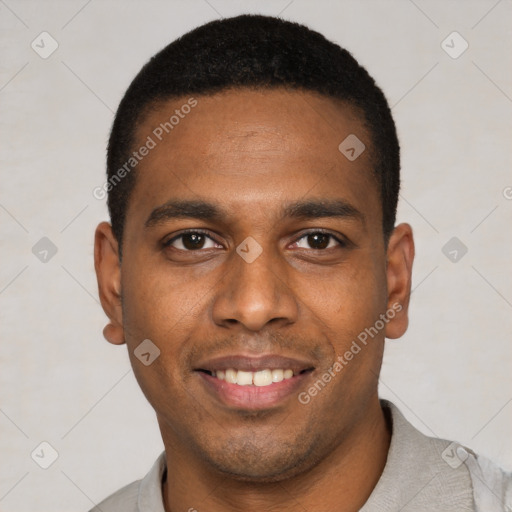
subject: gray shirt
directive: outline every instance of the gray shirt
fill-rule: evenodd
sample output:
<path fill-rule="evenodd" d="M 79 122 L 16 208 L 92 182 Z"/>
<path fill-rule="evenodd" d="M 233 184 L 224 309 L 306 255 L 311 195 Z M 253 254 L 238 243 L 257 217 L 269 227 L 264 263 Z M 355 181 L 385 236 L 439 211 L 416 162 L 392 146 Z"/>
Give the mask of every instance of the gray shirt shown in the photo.
<path fill-rule="evenodd" d="M 360 512 L 427 512 L 431 511 L 456 512 L 466 511 L 489 512 L 512 512 L 512 474 L 506 473 L 490 462 L 457 443 L 425 436 L 413 427 L 392 403 L 382 400 L 382 407 L 389 412 L 392 425 L 392 437 L 385 468 L 375 488 Z M 165 451 L 159 457 L 147 475 L 141 480 L 132 483 L 118 491 L 95 507 L 91 512 L 164 512 L 162 493 L 162 479 L 166 466 Z"/>

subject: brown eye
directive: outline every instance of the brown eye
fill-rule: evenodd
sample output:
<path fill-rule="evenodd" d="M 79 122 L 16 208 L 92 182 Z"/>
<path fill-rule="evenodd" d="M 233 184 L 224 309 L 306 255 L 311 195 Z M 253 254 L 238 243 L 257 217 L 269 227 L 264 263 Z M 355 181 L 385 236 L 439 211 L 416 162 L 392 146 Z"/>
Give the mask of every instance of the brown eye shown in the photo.
<path fill-rule="evenodd" d="M 182 236 L 182 243 L 185 248 L 189 250 L 201 249 L 204 245 L 206 237 L 204 235 L 195 233 L 191 233 Z"/>
<path fill-rule="evenodd" d="M 339 240 L 333 235 L 329 233 L 325 233 L 320 231 L 308 233 L 302 236 L 294 245 L 299 248 L 306 249 L 320 250 L 329 249 L 338 246 L 342 247 L 346 245 Z"/>
<path fill-rule="evenodd" d="M 172 247 L 179 250 L 186 251 L 197 251 L 202 249 L 221 248 L 221 246 L 215 242 L 212 238 L 205 234 L 200 232 L 185 232 L 164 243 L 164 247 Z"/>
<path fill-rule="evenodd" d="M 323 249 L 327 248 L 332 237 L 328 235 L 321 233 L 314 233 L 316 234 L 311 234 L 307 236 L 307 241 L 310 247 L 314 249 Z"/>

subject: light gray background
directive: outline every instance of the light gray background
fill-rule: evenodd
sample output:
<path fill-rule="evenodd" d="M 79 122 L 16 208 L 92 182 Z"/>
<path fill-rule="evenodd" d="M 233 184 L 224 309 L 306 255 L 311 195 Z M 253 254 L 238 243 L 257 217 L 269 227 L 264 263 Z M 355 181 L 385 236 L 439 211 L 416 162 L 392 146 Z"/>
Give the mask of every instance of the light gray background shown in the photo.
<path fill-rule="evenodd" d="M 417 427 L 427 434 L 456 439 L 512 469 L 511 309 L 512 305 L 511 241 L 512 199 L 511 150 L 512 73 L 510 63 L 512 6 L 510 0 L 450 1 L 324 1 L 286 0 L 237 2 L 217 0 L 149 2 L 92 0 L 50 1 L 0 0 L 0 31 L 1 171 L 0 208 L 2 256 L 0 271 L 1 340 L 0 403 L 0 511 L 16 512 L 85 510 L 117 488 L 143 475 L 163 448 L 153 413 L 135 382 L 124 347 L 110 346 L 101 336 L 106 320 L 98 302 L 93 263 L 93 230 L 107 215 L 105 203 L 94 198 L 91 190 L 103 183 L 105 146 L 115 109 L 131 79 L 152 54 L 186 31 L 209 20 L 249 12 L 262 12 L 304 22 L 350 50 L 380 83 L 393 107 L 402 146 L 403 187 L 398 220 L 412 223 L 417 244 L 410 328 L 404 339 L 387 342 L 381 385 L 382 396 L 391 398 Z M 58 451 L 58 459 L 46 471 L 37 465 L 30 453 L 45 440 Z M 60 47 L 44 60 L 30 46 L 42 31 L 48 31 Z M 440 44 L 455 30 L 470 44 L 458 59 L 451 58 Z M 59 251 L 44 264 L 31 251 L 32 247 L 43 237 L 48 237 Z M 449 260 L 441 249 L 454 236 L 469 249 L 456 263 Z"/>

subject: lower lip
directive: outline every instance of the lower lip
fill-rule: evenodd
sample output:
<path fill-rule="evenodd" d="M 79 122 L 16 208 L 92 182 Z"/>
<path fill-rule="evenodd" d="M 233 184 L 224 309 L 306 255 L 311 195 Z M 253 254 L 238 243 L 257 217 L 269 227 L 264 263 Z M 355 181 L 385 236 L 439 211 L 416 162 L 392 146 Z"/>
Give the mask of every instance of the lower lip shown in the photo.
<path fill-rule="evenodd" d="M 222 403 L 231 407 L 248 410 L 256 410 L 270 408 L 278 405 L 291 395 L 295 393 L 301 387 L 306 379 L 310 376 L 311 372 L 306 372 L 282 381 L 265 386 L 246 385 L 246 386 L 229 383 L 225 381 L 212 376 L 203 372 L 197 372 L 209 391 L 215 395 Z"/>

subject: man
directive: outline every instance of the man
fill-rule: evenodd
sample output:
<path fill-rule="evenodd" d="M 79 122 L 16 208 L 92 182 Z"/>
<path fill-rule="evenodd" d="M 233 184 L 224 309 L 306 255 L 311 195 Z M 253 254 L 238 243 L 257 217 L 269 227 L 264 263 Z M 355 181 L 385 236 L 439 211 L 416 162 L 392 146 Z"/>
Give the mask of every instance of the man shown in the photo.
<path fill-rule="evenodd" d="M 414 245 L 410 225 L 394 225 L 399 186 L 399 144 L 386 98 L 365 70 L 347 52 L 304 26 L 264 16 L 242 16 L 209 23 L 183 36 L 153 57 L 132 82 L 118 109 L 109 142 L 107 191 L 112 224 L 101 223 L 96 230 L 95 261 L 101 301 L 110 322 L 103 334 L 113 344 L 127 344 L 136 379 L 156 412 L 166 450 L 145 478 L 122 489 L 97 506 L 100 511 L 358 511 L 419 511 L 504 510 L 511 493 L 510 477 L 466 449 L 448 441 L 428 438 L 414 429 L 391 403 L 379 400 L 377 387 L 385 337 L 400 338 L 407 328 Z"/>

